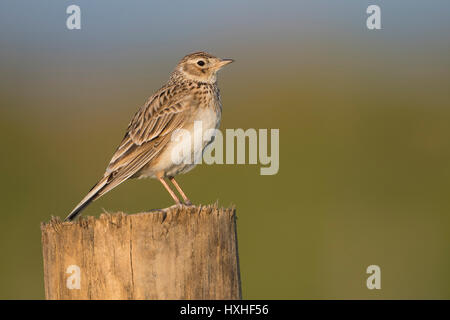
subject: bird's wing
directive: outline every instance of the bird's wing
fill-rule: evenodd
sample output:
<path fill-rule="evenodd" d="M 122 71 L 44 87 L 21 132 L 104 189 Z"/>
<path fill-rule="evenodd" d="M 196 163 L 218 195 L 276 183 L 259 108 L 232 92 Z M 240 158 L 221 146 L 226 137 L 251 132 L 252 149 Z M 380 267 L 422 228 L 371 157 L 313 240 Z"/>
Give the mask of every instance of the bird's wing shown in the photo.
<path fill-rule="evenodd" d="M 146 104 L 136 113 L 129 125 L 126 133 L 121 143 L 115 152 L 109 164 L 103 177 L 91 190 L 86 196 L 73 210 L 65 220 L 72 220 L 92 201 L 98 198 L 126 180 L 137 172 L 150 161 L 158 155 L 171 139 L 171 135 L 176 129 L 181 128 L 183 123 L 190 115 L 189 109 L 196 105 L 196 100 L 194 95 L 190 94 L 183 87 L 179 87 L 175 86 L 166 86 L 162 88 L 150 98 Z"/>
<path fill-rule="evenodd" d="M 162 89 L 152 96 L 149 100 L 136 114 L 133 118 L 128 127 L 127 132 L 122 142 L 114 154 L 104 175 L 109 177 L 107 185 L 99 191 L 98 196 L 101 196 L 130 177 L 138 171 L 157 155 L 161 152 L 161 151 L 171 139 L 171 135 L 176 129 L 181 128 L 183 123 L 190 115 L 189 109 L 196 103 L 193 95 L 182 92 L 177 92 L 175 86 L 169 86 Z"/>

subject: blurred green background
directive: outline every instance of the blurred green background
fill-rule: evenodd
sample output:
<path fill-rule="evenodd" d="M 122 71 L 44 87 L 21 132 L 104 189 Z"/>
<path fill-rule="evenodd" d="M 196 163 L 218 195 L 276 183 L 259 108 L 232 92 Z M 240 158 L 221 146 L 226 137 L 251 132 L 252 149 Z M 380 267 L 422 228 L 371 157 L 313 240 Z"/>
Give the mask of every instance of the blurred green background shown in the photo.
<path fill-rule="evenodd" d="M 450 194 L 450 1 L 229 1 L 225 2 L 199 1 L 1 1 L 0 6 L 0 127 L 2 146 L 0 191 L 1 197 L 0 244 L 0 299 L 44 299 L 42 260 L 39 223 L 53 216 L 65 217 L 100 177 L 135 111 L 165 82 L 178 60 L 187 53 L 202 50 L 237 61 L 218 76 L 224 107 L 221 128 L 280 128 L 280 170 L 276 176 L 260 176 L 259 165 L 203 165 L 178 180 L 195 204 L 236 204 L 243 294 L 246 299 L 369 299 L 450 298 Z M 156 180 L 131 180 L 89 206 L 83 215 L 97 215 L 104 210 L 133 213 L 171 205 L 171 198 Z M 373 3 L 381 6 L 382 30 L 371 31 L 366 28 L 366 7 Z M 81 6 L 82 30 L 66 30 L 66 7 L 72 3 Z M 381 267 L 381 290 L 367 290 L 365 269 L 373 263 Z"/>

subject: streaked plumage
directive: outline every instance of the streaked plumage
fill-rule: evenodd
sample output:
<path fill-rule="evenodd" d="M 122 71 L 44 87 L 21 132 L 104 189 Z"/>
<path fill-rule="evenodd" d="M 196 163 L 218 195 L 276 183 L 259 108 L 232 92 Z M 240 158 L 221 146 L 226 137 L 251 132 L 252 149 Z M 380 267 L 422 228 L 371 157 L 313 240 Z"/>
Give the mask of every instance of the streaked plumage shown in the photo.
<path fill-rule="evenodd" d="M 145 177 L 158 178 L 178 204 L 179 200 L 163 179 L 168 178 L 172 181 L 186 203 L 190 204 L 189 200 L 173 178 L 177 174 L 186 172 L 193 168 L 195 164 L 175 164 L 171 158 L 171 151 L 179 141 L 171 141 L 172 134 L 178 129 L 188 130 L 194 134 L 193 129 L 194 121 L 203 121 L 203 131 L 219 127 L 222 108 L 216 78 L 217 71 L 233 60 L 220 59 L 204 52 L 198 52 L 186 56 L 178 63 L 168 82 L 153 95 L 148 100 L 138 111 L 129 124 L 125 136 L 113 156 L 102 179 L 94 186 L 86 196 L 67 217 L 66 221 L 72 220 L 92 201 L 97 199 L 129 178 L 140 178 Z M 198 156 L 211 141 L 213 137 L 203 143 L 200 150 L 191 150 Z"/>

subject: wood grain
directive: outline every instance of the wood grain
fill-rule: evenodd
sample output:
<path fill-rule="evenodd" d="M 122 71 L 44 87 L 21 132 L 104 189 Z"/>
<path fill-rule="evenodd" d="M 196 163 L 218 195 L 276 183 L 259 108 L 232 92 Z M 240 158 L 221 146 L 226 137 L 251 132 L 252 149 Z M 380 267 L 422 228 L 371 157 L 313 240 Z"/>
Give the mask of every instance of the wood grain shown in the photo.
<path fill-rule="evenodd" d="M 241 289 L 236 230 L 236 214 L 234 208 L 219 208 L 215 206 L 188 207 L 174 206 L 166 209 L 143 213 L 128 215 L 123 213 L 103 214 L 98 218 L 87 217 L 74 222 L 62 222 L 54 217 L 50 222 L 41 224 L 44 267 L 45 294 L 47 299 L 241 299 Z M 66 272 L 70 265 L 79 266 L 80 285 L 79 289 L 69 289 L 67 284 L 68 278 L 75 275 Z"/>

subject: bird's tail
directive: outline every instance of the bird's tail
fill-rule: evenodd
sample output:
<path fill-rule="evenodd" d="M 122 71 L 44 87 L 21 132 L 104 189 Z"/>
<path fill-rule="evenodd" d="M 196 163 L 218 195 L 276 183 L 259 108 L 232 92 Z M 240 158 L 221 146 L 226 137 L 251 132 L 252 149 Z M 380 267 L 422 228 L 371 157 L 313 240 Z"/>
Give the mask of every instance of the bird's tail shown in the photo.
<path fill-rule="evenodd" d="M 99 193 L 105 186 L 108 182 L 108 176 L 106 176 L 100 180 L 89 192 L 83 199 L 72 211 L 65 219 L 64 221 L 71 221 L 79 215 L 83 209 L 89 205 L 89 204 L 100 196 Z"/>

